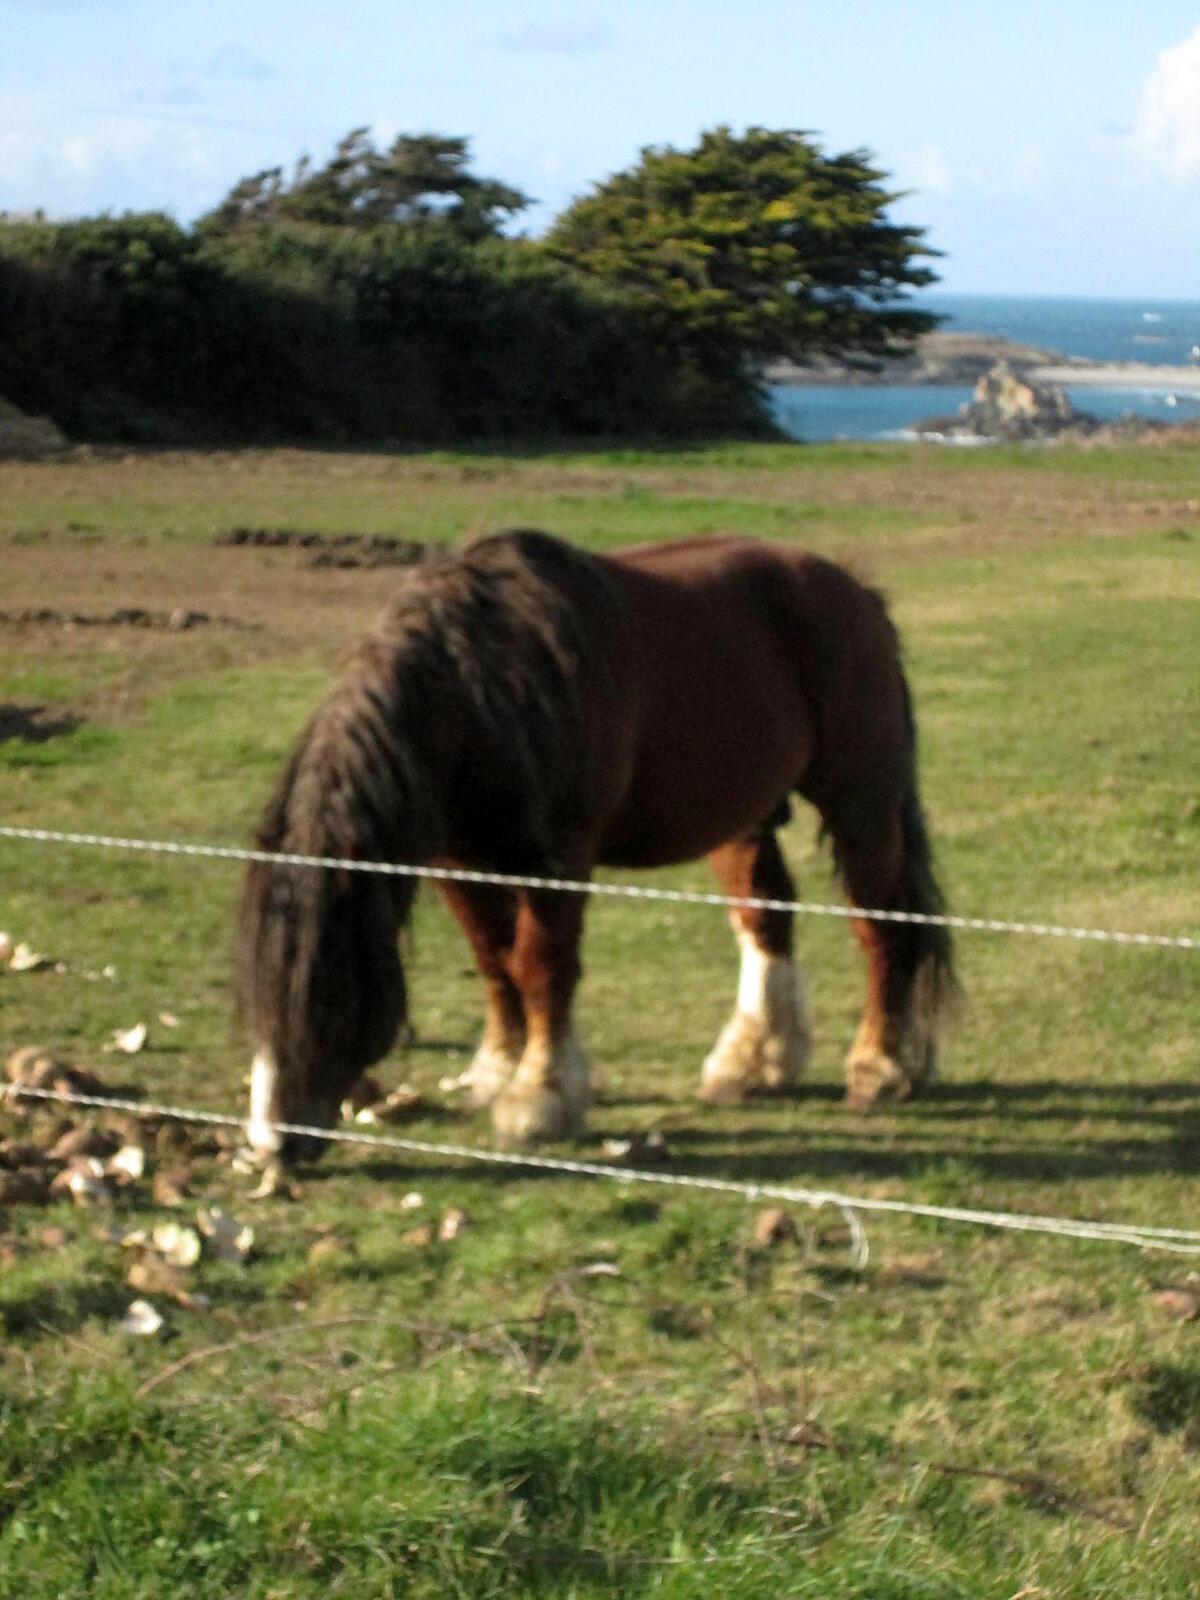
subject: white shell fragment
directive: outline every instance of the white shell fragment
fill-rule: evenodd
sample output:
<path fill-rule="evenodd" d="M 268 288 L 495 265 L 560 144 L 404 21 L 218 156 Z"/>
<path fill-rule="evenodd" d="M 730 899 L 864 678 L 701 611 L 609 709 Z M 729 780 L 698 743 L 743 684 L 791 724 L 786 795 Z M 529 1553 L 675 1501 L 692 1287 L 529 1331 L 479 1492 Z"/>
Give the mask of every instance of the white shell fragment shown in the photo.
<path fill-rule="evenodd" d="M 175 1028 L 179 1026 L 179 1018 L 174 1014 L 168 1011 L 163 1011 L 158 1014 L 158 1020 L 162 1026 L 171 1029 Z"/>
<path fill-rule="evenodd" d="M 424 1196 L 420 1192 L 410 1191 L 403 1196 L 399 1202 L 399 1208 L 405 1211 L 419 1209 L 424 1203 Z"/>
<path fill-rule="evenodd" d="M 195 1229 L 168 1221 L 155 1227 L 151 1236 L 153 1246 L 170 1265 L 183 1268 L 194 1266 L 200 1259 L 202 1248 L 200 1236 Z"/>
<path fill-rule="evenodd" d="M 25 972 L 35 970 L 48 964 L 49 958 L 44 954 L 34 951 L 28 943 L 20 942 L 13 950 L 8 960 L 9 969 L 14 972 Z"/>
<path fill-rule="evenodd" d="M 110 1242 L 129 1249 L 142 1248 L 147 1245 L 149 1237 L 145 1228 L 136 1226 L 130 1227 L 119 1226 L 108 1230 L 101 1236 Z"/>
<path fill-rule="evenodd" d="M 470 1224 L 470 1220 L 466 1212 L 460 1207 L 452 1206 L 444 1213 L 438 1228 L 438 1238 L 444 1242 L 452 1241 L 460 1235 Z"/>
<path fill-rule="evenodd" d="M 284 1186 L 284 1174 L 281 1162 L 272 1159 L 265 1164 L 259 1184 L 249 1192 L 248 1198 L 255 1200 L 268 1198 L 279 1192 Z"/>
<path fill-rule="evenodd" d="M 108 1050 L 115 1050 L 127 1054 L 135 1054 L 141 1051 L 145 1044 L 148 1036 L 148 1031 L 145 1023 L 141 1023 L 124 1030 L 115 1030 L 109 1044 L 104 1047 Z"/>
<path fill-rule="evenodd" d="M 129 1144 L 122 1147 L 107 1161 L 106 1172 L 110 1175 L 129 1180 L 139 1180 L 145 1175 L 145 1151 L 141 1146 Z"/>
<path fill-rule="evenodd" d="M 104 1180 L 104 1165 L 95 1157 L 81 1157 L 58 1174 L 51 1184 L 51 1193 L 69 1192 L 75 1204 L 81 1206 L 110 1198 L 110 1191 Z"/>
<path fill-rule="evenodd" d="M 670 1160 L 670 1152 L 662 1131 L 653 1130 L 645 1133 L 636 1133 L 628 1138 L 608 1138 L 602 1144 L 603 1153 L 609 1160 L 624 1160 L 632 1164 L 655 1164 Z"/>
<path fill-rule="evenodd" d="M 369 1074 L 363 1074 L 353 1085 L 349 1094 L 342 1102 L 340 1112 L 342 1119 L 347 1121 L 354 1120 L 362 1110 L 375 1105 L 384 1100 L 386 1092 L 377 1080 Z"/>
<path fill-rule="evenodd" d="M 131 1303 L 124 1318 L 120 1324 L 121 1331 L 131 1334 L 144 1337 L 156 1335 L 163 1328 L 163 1318 L 151 1303 L 143 1299 L 138 1299 Z"/>
<path fill-rule="evenodd" d="M 254 1243 L 254 1230 L 250 1226 L 241 1224 L 222 1210 L 215 1208 L 201 1208 L 197 1213 L 197 1219 L 200 1230 L 209 1240 L 213 1253 L 218 1259 L 230 1264 L 240 1265 L 244 1262 Z"/>
<path fill-rule="evenodd" d="M 409 1084 L 401 1084 L 391 1091 L 381 1105 L 376 1108 L 377 1117 L 381 1122 L 393 1124 L 410 1120 L 420 1115 L 424 1108 L 421 1094 Z"/>
<path fill-rule="evenodd" d="M 103 1179 L 103 1170 L 98 1161 L 93 1158 L 86 1167 L 74 1169 L 69 1175 L 68 1186 L 73 1198 L 78 1205 L 109 1198 L 109 1190 Z"/>

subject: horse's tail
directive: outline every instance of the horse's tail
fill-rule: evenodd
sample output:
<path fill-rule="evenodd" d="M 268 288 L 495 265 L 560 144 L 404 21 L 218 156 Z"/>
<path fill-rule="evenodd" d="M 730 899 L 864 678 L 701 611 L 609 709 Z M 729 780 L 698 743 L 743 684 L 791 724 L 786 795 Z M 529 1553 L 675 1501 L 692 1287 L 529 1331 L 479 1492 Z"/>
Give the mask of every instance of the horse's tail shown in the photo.
<path fill-rule="evenodd" d="M 902 673 L 907 749 L 907 766 L 901 798 L 900 813 L 904 860 L 894 909 L 932 918 L 945 916 L 946 902 L 935 873 L 932 850 L 919 791 L 917 772 L 917 730 L 910 689 Z M 952 934 L 944 923 L 935 921 L 906 924 L 905 963 L 916 979 L 918 1003 L 927 1010 L 931 1021 L 957 990 Z"/>

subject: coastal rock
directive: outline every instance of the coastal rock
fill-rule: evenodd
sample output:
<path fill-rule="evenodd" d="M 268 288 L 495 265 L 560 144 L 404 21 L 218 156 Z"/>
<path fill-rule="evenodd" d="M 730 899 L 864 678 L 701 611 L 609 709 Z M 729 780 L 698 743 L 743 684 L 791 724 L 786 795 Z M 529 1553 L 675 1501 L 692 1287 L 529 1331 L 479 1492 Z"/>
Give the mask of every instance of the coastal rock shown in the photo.
<path fill-rule="evenodd" d="M 1059 385 L 1038 382 L 1015 374 L 1007 362 L 1000 362 L 979 379 L 967 408 L 969 418 L 981 432 L 995 432 L 1002 437 L 1039 437 L 1059 432 L 1084 420 L 1085 414 L 1077 411 L 1064 390 Z"/>
<path fill-rule="evenodd" d="M 1061 387 L 1014 372 L 1008 361 L 999 361 L 977 381 L 972 399 L 953 415 L 926 419 L 916 424 L 918 434 L 1014 441 L 1053 438 L 1068 432 L 1079 435 L 1091 432 L 1100 424 L 1091 414 L 1077 410 Z"/>

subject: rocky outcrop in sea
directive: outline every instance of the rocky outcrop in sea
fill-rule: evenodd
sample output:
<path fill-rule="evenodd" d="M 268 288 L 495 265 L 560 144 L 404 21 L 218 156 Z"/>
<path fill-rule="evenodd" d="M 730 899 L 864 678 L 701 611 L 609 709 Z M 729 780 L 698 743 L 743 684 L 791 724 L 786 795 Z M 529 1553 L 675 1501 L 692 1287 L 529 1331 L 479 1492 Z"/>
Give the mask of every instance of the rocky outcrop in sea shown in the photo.
<path fill-rule="evenodd" d="M 1180 434 L 1178 427 L 1130 412 L 1108 422 L 1075 407 L 1063 387 L 1015 370 L 1005 361 L 1000 361 L 977 381 L 972 399 L 952 414 L 927 418 L 914 425 L 916 435 L 934 439 L 1018 442 L 1024 441 L 1085 440 L 1094 443 L 1127 442 Z"/>
<path fill-rule="evenodd" d="M 934 416 L 915 424 L 917 434 L 951 438 L 978 438 L 1011 441 L 1054 438 L 1065 433 L 1090 433 L 1101 425 L 1098 418 L 1075 407 L 1062 387 L 1015 372 L 1007 361 L 998 362 L 976 382 L 972 399 L 948 416 Z"/>

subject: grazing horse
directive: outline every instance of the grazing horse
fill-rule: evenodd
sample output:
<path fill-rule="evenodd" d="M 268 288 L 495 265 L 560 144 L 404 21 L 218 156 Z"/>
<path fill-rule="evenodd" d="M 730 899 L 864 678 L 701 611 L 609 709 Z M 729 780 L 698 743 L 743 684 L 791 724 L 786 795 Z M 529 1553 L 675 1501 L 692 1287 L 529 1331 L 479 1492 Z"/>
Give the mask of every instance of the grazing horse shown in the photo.
<path fill-rule="evenodd" d="M 796 792 L 817 808 L 852 905 L 929 914 L 942 909 L 916 784 L 914 722 L 896 634 L 880 597 L 833 563 L 807 553 L 732 537 L 693 538 L 593 556 L 540 532 L 511 529 L 413 568 L 301 737 L 260 825 L 257 844 L 268 851 L 586 880 L 596 866 L 650 868 L 706 856 L 729 896 L 789 900 L 795 893 L 775 835 Z M 249 1141 L 263 1157 L 296 1152 L 270 1125 L 279 1121 L 330 1127 L 352 1082 L 390 1049 L 408 1012 L 398 936 L 413 907 L 415 879 L 280 863 L 252 863 L 245 879 L 239 930 L 240 1009 L 253 1044 Z M 571 1021 L 586 897 L 578 893 L 440 882 L 439 889 L 469 940 L 486 986 L 486 1024 L 470 1075 L 477 1103 L 490 1103 L 497 1133 L 514 1142 L 550 1140 L 580 1133 L 588 1100 L 588 1063 Z M 865 1011 L 847 1060 L 849 1100 L 858 1105 L 910 1097 L 934 1072 L 936 1013 L 951 981 L 950 937 L 940 925 L 854 919 L 869 971 Z M 794 1085 L 804 1066 L 811 1039 L 788 912 L 736 907 L 730 915 L 742 955 L 736 1009 L 702 1068 L 700 1095 L 717 1102 Z"/>

